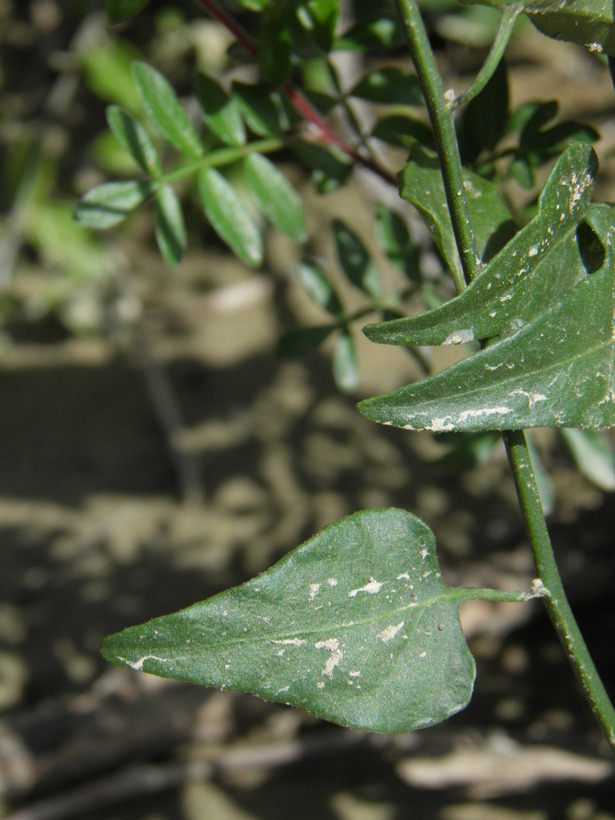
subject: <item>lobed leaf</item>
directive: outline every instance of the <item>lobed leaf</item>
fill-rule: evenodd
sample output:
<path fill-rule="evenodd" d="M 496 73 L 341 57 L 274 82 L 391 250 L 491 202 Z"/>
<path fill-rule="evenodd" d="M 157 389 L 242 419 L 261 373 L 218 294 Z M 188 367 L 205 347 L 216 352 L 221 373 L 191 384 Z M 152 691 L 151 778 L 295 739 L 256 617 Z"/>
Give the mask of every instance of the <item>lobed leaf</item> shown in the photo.
<path fill-rule="evenodd" d="M 129 181 L 107 183 L 90 190 L 80 201 L 75 212 L 75 219 L 81 224 L 99 230 L 108 229 L 120 223 L 155 191 L 155 183 L 151 181 Z"/>
<path fill-rule="evenodd" d="M 183 255 L 187 242 L 186 230 L 179 200 L 170 185 L 163 185 L 156 193 L 157 214 L 156 219 L 156 237 L 159 249 L 164 259 L 171 268 L 175 268 L 179 263 Z"/>
<path fill-rule="evenodd" d="M 117 106 L 108 106 L 107 111 L 107 119 L 110 129 L 122 146 L 132 157 L 146 173 L 156 177 L 162 175 L 162 168 L 157 150 L 149 136 L 141 124 L 129 114 Z"/>
<path fill-rule="evenodd" d="M 407 345 L 436 344 L 450 344 L 488 338 L 518 329 L 569 291 L 585 274 L 577 242 L 577 229 L 591 205 L 591 192 L 597 169 L 597 160 L 592 147 L 575 143 L 558 160 L 547 180 L 539 198 L 539 208 L 536 217 L 495 256 L 480 275 L 456 298 L 431 311 L 415 316 L 366 327 L 365 334 L 374 342 Z"/>
<path fill-rule="evenodd" d="M 247 691 L 268 700 L 286 703 L 345 726 L 372 732 L 403 732 L 438 723 L 464 708 L 471 698 L 476 668 L 459 625 L 459 592 L 441 581 L 432 531 L 416 517 L 400 509 L 367 510 L 340 520 L 303 544 L 257 578 L 174 614 L 161 617 L 104 639 L 101 650 L 107 659 L 136 670 L 225 689 Z"/>
<path fill-rule="evenodd" d="M 193 159 L 199 159 L 203 154 L 203 148 L 198 135 L 194 129 L 186 112 L 180 103 L 172 87 L 163 75 L 146 63 L 137 61 L 132 65 L 132 71 L 142 103 L 147 114 L 153 125 L 161 135 L 165 139 L 180 152 Z"/>
<path fill-rule="evenodd" d="M 248 184 L 257 201 L 260 208 L 270 221 L 296 241 L 301 242 L 306 239 L 302 205 L 301 199 L 286 178 L 267 158 L 260 154 L 254 153 L 246 158 L 244 165 Z"/>
<path fill-rule="evenodd" d="M 246 207 L 239 198 L 232 185 L 216 169 L 202 169 L 198 176 L 198 190 L 205 214 L 218 235 L 242 261 L 251 266 L 257 266 L 262 262 L 263 256 L 262 240 L 259 229 Z"/>
<path fill-rule="evenodd" d="M 553 306 L 540 313 L 516 333 L 493 343 L 478 353 L 419 383 L 360 403 L 360 411 L 372 420 L 416 430 L 476 432 L 494 430 L 558 426 L 602 429 L 615 425 L 615 335 L 613 331 L 615 306 L 615 267 L 613 263 L 613 245 L 615 238 L 615 213 L 611 211 L 609 226 L 600 235 L 605 244 L 604 263 L 600 270 L 587 276 Z M 598 220 L 605 223 L 604 206 L 600 206 Z"/>
<path fill-rule="evenodd" d="M 401 196 L 417 208 L 431 232 L 437 247 L 448 267 L 463 276 L 461 265 L 446 201 L 439 162 L 436 154 L 414 143 L 410 149 L 409 161 L 402 172 L 400 192 Z M 517 230 L 510 213 L 501 199 L 495 184 L 469 171 L 465 171 L 464 176 L 471 219 L 475 233 L 479 252 L 484 262 L 492 257 Z"/>

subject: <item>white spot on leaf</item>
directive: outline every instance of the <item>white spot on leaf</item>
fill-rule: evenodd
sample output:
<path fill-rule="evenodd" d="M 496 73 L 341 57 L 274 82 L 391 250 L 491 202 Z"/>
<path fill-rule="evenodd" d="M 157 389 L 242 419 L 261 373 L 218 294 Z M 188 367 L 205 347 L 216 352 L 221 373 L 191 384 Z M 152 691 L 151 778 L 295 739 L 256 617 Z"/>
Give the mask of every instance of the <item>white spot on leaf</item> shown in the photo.
<path fill-rule="evenodd" d="M 377 638 L 386 643 L 393 639 L 397 634 L 403 627 L 406 622 L 403 621 L 396 625 L 390 625 L 385 628 L 378 633 L 377 634 Z"/>
<path fill-rule="evenodd" d="M 320 584 L 318 583 L 311 583 L 309 586 L 309 598 L 310 600 L 314 600 L 320 589 Z"/>
<path fill-rule="evenodd" d="M 377 594 L 380 590 L 383 585 L 383 582 L 378 582 L 372 577 L 370 577 L 369 582 L 362 587 L 351 591 L 348 593 L 349 597 L 356 597 L 359 592 L 364 592 L 368 594 Z"/>

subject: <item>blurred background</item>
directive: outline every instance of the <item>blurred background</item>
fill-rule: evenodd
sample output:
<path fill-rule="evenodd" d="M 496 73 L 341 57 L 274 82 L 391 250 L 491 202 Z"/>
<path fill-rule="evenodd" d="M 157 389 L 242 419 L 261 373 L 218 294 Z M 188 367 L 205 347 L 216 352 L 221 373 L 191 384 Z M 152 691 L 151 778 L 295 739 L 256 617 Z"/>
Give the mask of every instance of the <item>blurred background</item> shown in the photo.
<path fill-rule="evenodd" d="M 0 0 L 0 814 L 22 820 L 164 818 L 330 818 L 336 820 L 567 818 L 615 818 L 615 774 L 611 761 L 541 605 L 465 604 L 461 616 L 478 668 L 475 696 L 467 710 L 434 729 L 395 737 L 362 736 L 247 696 L 211 691 L 110 667 L 97 651 L 103 635 L 190 604 L 253 576 L 331 521 L 365 507 L 399 505 L 421 516 L 436 533 L 444 578 L 452 583 L 525 589 L 535 573 L 503 451 L 492 436 L 476 440 L 403 433 L 368 423 L 353 407 L 358 399 L 398 386 L 421 374 L 416 361 L 403 352 L 371 345 L 356 332 L 357 373 L 347 393 L 340 390 L 331 371 L 331 344 L 299 360 L 275 356 L 281 334 L 295 327 L 323 322 L 324 312 L 309 301 L 295 275 L 301 251 L 277 231 L 266 233 L 266 262 L 250 271 L 226 250 L 185 194 L 189 244 L 184 260 L 169 271 L 155 247 L 153 209 L 145 207 L 112 233 L 95 234 L 72 219 L 79 198 L 103 181 L 134 177 L 138 169 L 106 127 L 105 107 L 112 102 L 138 114 L 140 105 L 130 72 L 132 59 L 147 59 L 167 76 L 190 111 L 194 68 L 222 78 L 247 75 L 229 33 L 187 0 L 156 0 L 132 22 L 110 28 L 102 0 Z M 610 433 L 589 451 L 599 464 L 590 468 L 586 442 L 574 447 L 552 431 L 536 431 L 534 438 L 554 545 L 572 605 L 608 690 L 615 694 L 614 603 L 615 464 Z M 615 97 L 608 72 L 599 58 L 571 45 L 554 43 L 522 24 L 508 51 L 511 106 L 559 99 L 561 116 L 585 121 L 597 129 L 601 171 L 595 197 L 615 199 Z M 390 265 L 374 239 L 374 202 L 395 200 L 363 172 L 327 195 L 318 194 L 307 171 L 288 152 L 280 166 L 303 196 L 311 255 L 326 266 L 340 293 L 358 310 L 362 306 L 336 262 L 329 221 L 339 214 L 371 250 L 386 282 Z M 490 11 L 443 2 L 423 3 L 446 82 L 466 85 L 482 63 L 496 24 Z M 399 44 L 387 53 L 348 58 L 339 68 L 348 83 L 377 64 L 408 60 Z M 408 220 L 426 269 L 439 264 L 411 213 Z M 529 206 L 535 193 L 512 180 L 510 202 Z M 403 166 L 404 150 L 379 146 L 394 172 Z M 358 2 L 346 9 L 348 24 L 370 6 Z M 451 360 L 435 350 L 433 368 Z"/>

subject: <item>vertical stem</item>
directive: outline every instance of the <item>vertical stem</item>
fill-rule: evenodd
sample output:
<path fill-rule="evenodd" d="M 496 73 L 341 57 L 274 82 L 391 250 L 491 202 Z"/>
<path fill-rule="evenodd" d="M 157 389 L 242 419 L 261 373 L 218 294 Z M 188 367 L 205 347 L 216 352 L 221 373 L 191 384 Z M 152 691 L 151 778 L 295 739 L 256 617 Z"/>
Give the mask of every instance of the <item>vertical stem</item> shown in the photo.
<path fill-rule="evenodd" d="M 451 113 L 446 104 L 445 91 L 433 55 L 418 7 L 415 0 L 396 0 L 398 11 L 425 100 L 438 152 L 450 216 L 466 282 L 454 281 L 459 292 L 479 273 L 480 263 L 475 238 L 471 225 L 458 145 Z"/>
<path fill-rule="evenodd" d="M 503 437 L 514 478 L 517 493 L 540 578 L 549 593 L 544 599 L 549 615 L 581 686 L 585 696 L 604 732 L 611 748 L 615 754 L 615 711 L 598 673 L 565 595 L 546 524 L 534 473 L 523 431 L 508 431 L 503 433 Z"/>
<path fill-rule="evenodd" d="M 551 619 L 588 702 L 612 749 L 615 754 L 615 710 L 601 681 L 565 595 L 547 528 L 524 431 L 507 431 L 503 436 L 522 512 L 526 525 L 539 577 L 548 592 L 544 599 Z M 403 25 L 411 54 L 423 90 L 430 119 L 436 140 L 450 215 L 466 281 L 455 283 L 460 293 L 479 271 L 480 261 L 477 256 L 475 239 L 470 220 L 459 152 L 451 115 L 446 103 L 443 87 L 423 24 L 416 0 L 396 0 L 397 9 Z"/>

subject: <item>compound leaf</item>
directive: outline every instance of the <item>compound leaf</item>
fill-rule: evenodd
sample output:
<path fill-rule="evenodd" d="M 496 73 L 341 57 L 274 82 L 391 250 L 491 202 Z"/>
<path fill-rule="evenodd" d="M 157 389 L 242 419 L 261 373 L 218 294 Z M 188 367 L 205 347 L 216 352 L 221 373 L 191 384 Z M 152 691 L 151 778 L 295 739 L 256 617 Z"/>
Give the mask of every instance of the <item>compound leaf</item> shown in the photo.
<path fill-rule="evenodd" d="M 164 259 L 171 268 L 175 268 L 179 263 L 184 252 L 187 242 L 186 230 L 180 204 L 176 194 L 170 186 L 165 185 L 158 190 L 156 196 L 157 211 L 156 226 L 156 237 L 159 249 Z"/>
<path fill-rule="evenodd" d="M 128 181 L 107 183 L 92 189 L 80 200 L 75 212 L 75 219 L 81 224 L 99 230 L 110 228 L 122 222 L 125 218 L 148 198 L 155 191 L 155 183 L 151 181 Z"/>
<path fill-rule="evenodd" d="M 122 146 L 132 157 L 145 172 L 153 176 L 158 176 L 162 174 L 162 167 L 154 144 L 141 124 L 129 114 L 117 106 L 108 106 L 107 111 L 107 120 L 110 128 L 115 136 Z"/>
<path fill-rule="evenodd" d="M 345 328 L 340 336 L 336 340 L 333 352 L 332 365 L 333 376 L 338 387 L 344 392 L 351 392 L 356 389 L 359 381 L 359 370 L 354 342 L 349 331 Z"/>
<path fill-rule="evenodd" d="M 306 262 L 302 262 L 298 267 L 297 274 L 297 279 L 304 290 L 315 303 L 337 318 L 341 318 L 343 314 L 343 309 L 338 295 L 329 280 L 325 275 L 316 265 Z"/>
<path fill-rule="evenodd" d="M 364 76 L 350 91 L 350 95 L 376 103 L 400 105 L 419 106 L 423 104 L 423 96 L 417 76 L 406 69 L 391 66 L 371 71 Z"/>
<path fill-rule="evenodd" d="M 230 97 L 222 87 L 213 79 L 205 74 L 199 73 L 196 78 L 195 91 L 202 108 L 205 121 L 210 129 L 215 133 L 218 138 L 228 145 L 241 146 L 246 142 L 246 136 L 244 124 L 236 100 Z"/>
<path fill-rule="evenodd" d="M 411 146 L 409 161 L 402 172 L 400 192 L 401 196 L 417 208 L 431 232 L 437 247 L 449 268 L 463 277 L 461 265 L 446 201 L 439 162 L 436 154 L 415 143 Z M 472 225 L 474 229 L 479 252 L 484 261 L 492 257 L 515 232 L 516 228 L 509 211 L 501 199 L 494 184 L 474 173 L 465 170 L 464 177 Z"/>
<path fill-rule="evenodd" d="M 345 726 L 373 732 L 403 732 L 440 722 L 465 707 L 471 698 L 476 668 L 459 625 L 459 590 L 446 586 L 440 578 L 432 530 L 414 516 L 400 509 L 366 510 L 340 520 L 303 544 L 257 578 L 181 611 L 120 632 L 103 640 L 102 651 L 107 659 L 136 670 L 225 689 L 247 691 L 268 700 L 286 703 Z"/>
<path fill-rule="evenodd" d="M 246 179 L 262 211 L 271 222 L 298 242 L 305 241 L 305 233 L 303 213 L 301 199 L 286 178 L 267 158 L 260 154 L 254 153 L 246 158 L 244 166 L 246 171 Z"/>
<path fill-rule="evenodd" d="M 591 192 L 597 169 L 597 160 L 592 147 L 582 144 L 574 144 L 560 157 L 543 188 L 536 217 L 495 256 L 480 275 L 456 298 L 431 311 L 414 316 L 365 327 L 365 333 L 372 341 L 399 345 L 450 344 L 488 338 L 518 329 L 569 291 L 585 274 L 577 242 L 577 229 L 591 205 Z"/>
<path fill-rule="evenodd" d="M 263 256 L 262 240 L 259 229 L 246 207 L 241 201 L 231 184 L 216 169 L 202 169 L 198 176 L 198 186 L 200 198 L 206 215 L 215 231 L 242 261 L 251 266 L 257 266 L 262 262 Z"/>
<path fill-rule="evenodd" d="M 346 275 L 350 282 L 378 302 L 382 296 L 382 292 L 377 270 L 366 248 L 357 236 L 340 220 L 334 219 L 332 225 L 339 261 Z"/>
<path fill-rule="evenodd" d="M 131 68 L 143 106 L 152 124 L 161 135 L 165 139 L 180 152 L 193 159 L 199 159 L 203 154 L 203 148 L 200 140 L 186 112 L 180 103 L 173 89 L 165 77 L 145 62 L 136 61 Z"/>

